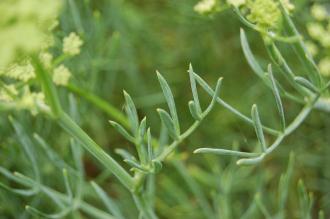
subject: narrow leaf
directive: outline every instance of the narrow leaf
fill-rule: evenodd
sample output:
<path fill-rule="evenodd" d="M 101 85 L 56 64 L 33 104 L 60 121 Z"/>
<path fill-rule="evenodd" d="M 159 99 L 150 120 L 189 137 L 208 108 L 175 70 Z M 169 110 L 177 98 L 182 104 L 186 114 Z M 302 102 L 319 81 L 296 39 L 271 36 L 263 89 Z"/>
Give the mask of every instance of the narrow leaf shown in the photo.
<path fill-rule="evenodd" d="M 148 172 L 148 169 L 145 168 L 140 165 L 140 164 L 133 160 L 127 159 L 125 159 L 124 162 L 125 162 L 134 168 L 138 169 L 144 172 Z"/>
<path fill-rule="evenodd" d="M 314 83 L 315 84 L 319 87 L 321 87 L 322 83 L 323 83 L 321 75 L 310 53 L 307 49 L 304 42 L 303 37 L 301 37 L 301 35 L 298 31 L 287 10 L 282 1 L 279 1 L 280 5 L 281 12 L 282 12 L 285 30 L 288 34 L 299 37 L 299 41 L 298 42 L 293 44 L 293 46 L 302 64 L 304 65 L 307 72 Z"/>
<path fill-rule="evenodd" d="M 189 74 L 191 87 L 194 101 L 197 114 L 201 114 L 202 111 L 201 108 L 199 100 L 197 88 L 196 84 L 196 80 L 194 76 L 194 73 L 191 63 L 189 65 L 189 71 L 188 69 Z"/>
<path fill-rule="evenodd" d="M 12 124 L 14 128 L 19 141 L 28 159 L 31 163 L 34 174 L 37 181 L 40 181 L 40 175 L 39 166 L 37 162 L 36 155 L 36 151 L 35 153 L 34 148 L 30 138 L 26 132 L 26 131 L 23 126 L 12 117 L 9 117 L 9 119 Z"/>
<path fill-rule="evenodd" d="M 194 101 L 189 101 L 188 105 L 189 107 L 190 112 L 192 116 L 195 120 L 200 121 L 201 119 L 201 115 L 198 111 L 197 107 Z"/>
<path fill-rule="evenodd" d="M 212 110 L 216 103 L 218 99 L 220 92 L 220 90 L 223 78 L 219 78 L 216 85 L 215 90 L 214 90 L 211 102 L 208 107 L 203 113 L 202 117 L 204 117 L 206 115 Z"/>
<path fill-rule="evenodd" d="M 254 165 L 259 163 L 264 159 L 265 155 L 263 154 L 255 158 L 243 158 L 237 161 L 237 165 Z"/>
<path fill-rule="evenodd" d="M 27 212 L 28 212 L 32 215 L 36 216 L 37 218 L 42 217 L 42 218 L 57 219 L 65 218 L 72 210 L 71 208 L 66 208 L 57 213 L 51 214 L 44 213 L 38 210 L 37 209 L 27 205 L 25 208 Z"/>
<path fill-rule="evenodd" d="M 255 157 L 261 154 L 255 153 L 243 152 L 230 150 L 214 148 L 199 148 L 194 151 L 194 153 L 207 153 L 223 155 L 237 156 L 242 157 Z"/>
<path fill-rule="evenodd" d="M 62 171 L 64 179 L 64 180 L 66 191 L 70 200 L 70 202 L 72 202 L 73 196 L 73 195 L 70 185 L 67 171 L 68 170 L 64 169 Z"/>
<path fill-rule="evenodd" d="M 280 95 L 278 88 L 276 84 L 276 82 L 274 78 L 271 65 L 269 65 L 268 68 L 269 76 L 271 81 L 272 89 L 275 99 L 277 108 L 281 119 L 282 130 L 284 131 L 286 126 L 284 111 L 283 106 Z"/>
<path fill-rule="evenodd" d="M 112 121 L 109 121 L 110 123 L 116 130 L 117 131 L 124 137 L 129 141 L 133 143 L 135 143 L 135 138 L 128 133 L 121 125 L 116 122 Z"/>
<path fill-rule="evenodd" d="M 241 28 L 240 31 L 241 47 L 242 45 L 243 52 L 248 63 L 254 72 L 261 78 L 263 78 L 264 72 L 259 64 L 256 60 L 252 53 L 246 37 L 245 31 Z"/>
<path fill-rule="evenodd" d="M 143 140 L 145 135 L 146 131 L 147 122 L 146 117 L 144 117 L 140 124 L 139 129 L 139 136 L 141 140 Z"/>
<path fill-rule="evenodd" d="M 213 105 L 215 104 L 220 93 L 220 90 L 223 78 L 222 77 L 218 79 L 215 89 L 214 94 L 212 98 L 211 104 Z"/>
<path fill-rule="evenodd" d="M 106 193 L 99 185 L 92 181 L 91 184 L 94 189 L 110 213 L 114 215 L 116 219 L 117 218 L 119 219 L 123 219 L 125 218 L 121 212 L 115 201 L 106 194 Z"/>
<path fill-rule="evenodd" d="M 53 163 L 53 164 L 61 169 L 65 168 L 71 171 L 74 171 L 74 169 L 70 167 L 71 166 L 67 164 L 53 149 L 42 137 L 35 133 L 34 132 L 33 136 L 36 141 L 37 141 L 37 145 L 41 147 L 43 149 L 47 156 L 47 159 Z"/>
<path fill-rule="evenodd" d="M 30 189 L 15 189 L 8 186 L 0 182 L 0 187 L 12 193 L 23 196 L 31 196 L 35 195 L 39 192 L 38 190 L 34 188 Z"/>
<path fill-rule="evenodd" d="M 179 134 L 175 128 L 174 122 L 170 116 L 167 112 L 161 109 L 157 109 L 158 112 L 161 120 L 162 122 L 165 126 L 167 130 L 169 135 L 175 140 L 176 140 L 179 138 L 180 132 Z"/>
<path fill-rule="evenodd" d="M 261 198 L 260 193 L 256 193 L 258 194 L 255 197 L 256 203 L 259 209 L 262 213 L 264 215 L 265 219 L 271 219 L 273 218 L 268 210 L 264 204 Z"/>
<path fill-rule="evenodd" d="M 119 155 L 125 160 L 125 159 L 137 161 L 137 159 L 131 154 L 126 150 L 125 149 L 117 148 L 119 149 L 115 149 L 115 153 Z"/>
<path fill-rule="evenodd" d="M 150 128 L 148 128 L 147 133 L 147 147 L 148 157 L 148 161 L 151 162 L 153 158 L 153 154 L 152 141 L 152 137 Z"/>
<path fill-rule="evenodd" d="M 253 123 L 257 137 L 262 147 L 262 151 L 265 152 L 266 150 L 266 143 L 263 131 L 262 126 L 259 115 L 258 110 L 256 105 L 254 104 L 252 107 L 251 114 L 253 122 Z"/>
<path fill-rule="evenodd" d="M 125 91 L 123 91 L 125 99 L 126 104 L 125 107 L 126 112 L 129 119 L 132 130 L 132 132 L 136 135 L 138 132 L 139 122 L 136 108 L 134 103 L 132 99 L 129 94 Z"/>
<path fill-rule="evenodd" d="M 319 93 L 319 89 L 314 86 L 311 82 L 306 79 L 302 77 L 300 77 L 298 76 L 293 79 L 300 85 L 306 88 L 314 93 Z"/>
<path fill-rule="evenodd" d="M 166 100 L 173 120 L 174 126 L 177 132 L 180 132 L 179 122 L 178 118 L 175 104 L 173 94 L 168 84 L 162 75 L 157 71 L 157 76 Z"/>

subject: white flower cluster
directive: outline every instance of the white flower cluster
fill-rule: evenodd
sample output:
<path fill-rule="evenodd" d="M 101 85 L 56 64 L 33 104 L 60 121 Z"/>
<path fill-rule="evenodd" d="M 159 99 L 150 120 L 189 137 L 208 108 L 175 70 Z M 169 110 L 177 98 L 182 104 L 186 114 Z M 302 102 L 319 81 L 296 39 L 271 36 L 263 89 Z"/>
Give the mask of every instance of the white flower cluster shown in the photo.
<path fill-rule="evenodd" d="M 211 12 L 215 10 L 217 6 L 217 1 L 215 0 L 203 0 L 199 2 L 194 6 L 194 10 L 199 13 L 202 14 L 206 14 Z"/>
<path fill-rule="evenodd" d="M 63 40 L 63 53 L 71 56 L 78 55 L 80 52 L 80 48 L 83 44 L 83 42 L 80 38 L 76 33 L 73 32 L 68 35 L 70 36 L 65 37 Z"/>
<path fill-rule="evenodd" d="M 306 44 L 307 48 L 312 55 L 320 57 L 320 60 L 318 64 L 319 69 L 322 75 L 327 76 L 325 77 L 330 77 L 330 58 L 329 54 L 330 46 L 330 15 L 325 6 L 320 4 L 314 4 L 311 8 L 310 13 L 314 20 L 314 21 L 307 24 L 307 29 L 308 33 L 312 39 L 312 41 L 307 41 Z"/>
<path fill-rule="evenodd" d="M 227 3 L 236 7 L 238 7 L 245 4 L 246 2 L 246 0 L 227 0 Z"/>
<path fill-rule="evenodd" d="M 71 76 L 71 73 L 68 68 L 63 65 L 60 65 L 60 66 L 54 69 L 53 75 L 52 77 L 53 81 L 56 85 L 60 85 L 64 86 L 67 85 L 69 80 Z"/>

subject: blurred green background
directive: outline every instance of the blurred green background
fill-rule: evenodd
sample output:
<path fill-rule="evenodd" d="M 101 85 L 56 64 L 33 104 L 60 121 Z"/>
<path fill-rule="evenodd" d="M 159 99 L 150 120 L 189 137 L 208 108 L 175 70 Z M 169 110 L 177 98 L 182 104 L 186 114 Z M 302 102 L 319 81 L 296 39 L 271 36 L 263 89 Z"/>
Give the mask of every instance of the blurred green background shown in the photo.
<path fill-rule="evenodd" d="M 160 121 L 156 112 L 157 107 L 166 107 L 156 75 L 156 70 L 162 73 L 173 89 L 180 119 L 183 129 L 193 122 L 187 104 L 192 98 L 187 70 L 190 61 L 197 73 L 213 86 L 220 76 L 225 78 L 220 96 L 248 116 L 252 104 L 257 103 L 260 107 L 262 122 L 272 127 L 279 127 L 275 104 L 271 91 L 257 78 L 247 64 L 240 45 L 239 32 L 241 27 L 246 30 L 251 47 L 260 62 L 265 66 L 270 62 L 259 35 L 242 25 L 232 11 L 226 10 L 210 17 L 200 15 L 192 10 L 197 1 L 153 0 L 67 0 L 60 17 L 60 23 L 55 32 L 57 44 L 52 52 L 57 55 L 61 50 L 60 40 L 71 32 L 77 32 L 84 41 L 81 54 L 65 63 L 73 74 L 71 83 L 102 98 L 121 111 L 124 103 L 122 91 L 126 89 L 137 105 L 140 118 L 146 115 L 150 126 L 156 134 L 159 129 Z M 230 148 L 233 146 L 248 150 L 256 145 L 255 130 L 218 105 L 196 132 L 178 148 L 177 155 L 164 164 L 162 172 L 156 176 L 156 212 L 162 218 L 205 218 L 190 184 L 186 182 L 181 171 L 185 172 L 198 186 L 203 192 L 209 204 L 217 213 L 217 218 L 239 218 L 249 209 L 257 192 L 269 211 L 276 215 L 278 208 L 278 188 L 280 177 L 287 169 L 290 151 L 294 152 L 295 160 L 288 201 L 286 205 L 287 218 L 309 218 L 302 215 L 297 188 L 298 180 L 302 178 L 308 190 L 314 194 L 313 217 L 317 215 L 320 208 L 324 210 L 326 216 L 330 217 L 330 134 L 330 115 L 316 110 L 299 129 L 291 136 L 263 163 L 255 167 L 239 167 L 235 165 L 235 159 L 223 156 L 203 155 L 193 155 L 193 150 L 201 146 Z M 76 119 L 86 132 L 109 153 L 114 155 L 117 160 L 122 160 L 113 153 L 116 148 L 125 148 L 134 153 L 133 147 L 118 134 L 108 123 L 109 115 L 99 109 L 81 97 L 71 93 L 65 88 L 60 88 L 61 99 L 66 111 L 70 111 L 70 99 L 76 99 L 79 114 Z M 63 159 L 70 163 L 69 136 L 55 124 L 40 116 L 33 117 L 27 112 L 9 112 L 25 126 L 29 135 L 36 133 L 42 136 Z M 116 200 L 127 218 L 137 218 L 137 211 L 128 192 L 88 154 L 84 155 L 84 164 L 86 175 L 86 181 L 95 180 Z M 29 175 L 28 163 L 8 119 L 9 114 L 2 113 L 0 120 L 0 165 L 10 170 L 24 172 Z M 24 206 L 35 202 L 39 209 L 50 212 L 53 208 L 50 201 L 41 203 L 42 198 L 22 198 L 0 189 L 0 218 L 32 218 L 24 210 Z M 53 188 L 63 191 L 62 172 L 44 157 L 42 151 L 38 151 L 38 161 L 44 173 L 44 183 Z M 308 12 L 311 2 L 302 0 L 292 1 L 296 4 L 295 21 L 302 33 L 306 32 L 304 25 L 309 18 Z M 298 73 L 302 69 L 290 47 L 283 45 L 283 52 L 288 61 Z M 103 210 L 102 204 L 96 198 L 90 187 L 86 186 L 84 199 Z M 288 120 L 293 118 L 301 107 L 286 100 L 284 103 Z M 264 218 L 260 210 L 252 209 L 249 218 Z M 210 97 L 200 89 L 201 100 L 204 106 L 209 103 Z M 89 218 L 82 214 L 76 213 L 68 218 Z M 1 176 L 1 182 L 9 182 Z"/>

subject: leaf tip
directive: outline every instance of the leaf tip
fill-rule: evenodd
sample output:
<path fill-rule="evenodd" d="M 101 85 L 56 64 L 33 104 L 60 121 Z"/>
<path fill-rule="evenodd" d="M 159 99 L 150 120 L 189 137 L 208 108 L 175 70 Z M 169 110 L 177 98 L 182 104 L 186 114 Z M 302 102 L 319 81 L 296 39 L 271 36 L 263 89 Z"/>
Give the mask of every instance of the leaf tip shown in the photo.
<path fill-rule="evenodd" d="M 193 151 L 194 154 L 202 153 L 202 149 L 200 148 Z"/>

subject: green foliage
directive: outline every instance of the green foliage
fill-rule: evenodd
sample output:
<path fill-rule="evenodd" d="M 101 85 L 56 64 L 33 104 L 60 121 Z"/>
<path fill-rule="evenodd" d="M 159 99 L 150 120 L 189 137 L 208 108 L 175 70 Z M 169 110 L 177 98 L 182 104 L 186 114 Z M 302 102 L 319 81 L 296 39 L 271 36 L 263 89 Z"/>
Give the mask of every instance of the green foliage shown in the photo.
<path fill-rule="evenodd" d="M 14 52 L 0 50 L 0 57 L 5 56 L 5 65 L 13 66 L 0 72 L 0 207 L 0 218 L 137 218 L 146 219 L 169 218 L 244 218 L 326 218 L 330 215 L 329 170 L 325 167 L 329 165 L 328 130 L 330 104 L 328 90 L 330 83 L 307 49 L 304 32 L 305 19 L 309 19 L 307 1 L 295 2 L 296 10 L 289 1 L 229 0 L 203 0 L 194 6 L 194 2 L 167 1 L 163 2 L 143 1 L 80 1 L 66 0 L 61 12 L 54 5 L 51 18 L 59 16 L 59 25 L 45 32 L 54 36 L 54 45 L 40 49 L 22 50 L 25 59 L 16 55 L 17 46 L 12 46 Z M 31 18 L 12 12 L 11 16 L 23 17 L 12 21 L 29 23 L 43 10 L 39 11 L 31 10 Z M 0 21 L 0 39 L 10 23 Z M 9 4 L 0 2 L 0 11 L 8 11 Z M 323 13 L 315 18 L 324 21 L 328 15 Z M 46 27 L 50 18 L 45 16 Z M 216 72 L 221 69 L 221 78 Z"/>

